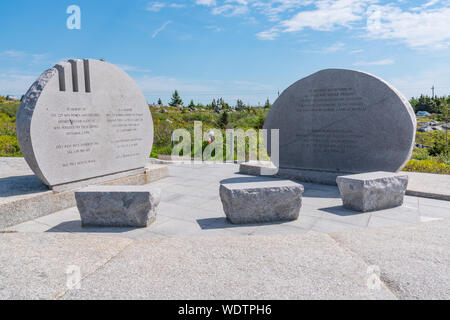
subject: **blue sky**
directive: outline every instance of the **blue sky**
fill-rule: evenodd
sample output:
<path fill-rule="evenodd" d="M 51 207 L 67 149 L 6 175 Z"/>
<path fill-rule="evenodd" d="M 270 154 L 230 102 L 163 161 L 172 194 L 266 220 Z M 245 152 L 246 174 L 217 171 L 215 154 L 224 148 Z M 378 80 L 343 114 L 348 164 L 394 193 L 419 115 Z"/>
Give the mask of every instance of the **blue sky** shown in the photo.
<path fill-rule="evenodd" d="M 0 9 L 3 14 L 0 20 L 1 39 L 0 50 L 0 94 L 22 95 L 41 73 L 59 61 L 70 58 L 102 58 L 125 69 L 139 85 L 150 103 L 155 102 L 160 97 L 167 102 L 173 90 L 177 88 L 186 103 L 192 98 L 197 102 L 208 103 L 214 98 L 222 97 L 233 105 L 238 97 L 248 104 L 263 104 L 268 97 L 273 102 L 278 93 L 301 78 L 324 68 L 342 68 L 362 70 L 378 76 L 390 82 L 408 97 L 431 93 L 431 87 L 434 83 L 438 95 L 450 94 L 450 0 L 400 1 L 366 0 L 286 0 L 270 1 L 248 0 L 194 0 L 190 1 L 96 0 L 43 0 L 39 1 L 15 0 L 0 2 Z M 69 15 L 65 11 L 70 4 L 81 8 L 81 30 L 70 30 L 65 26 Z"/>

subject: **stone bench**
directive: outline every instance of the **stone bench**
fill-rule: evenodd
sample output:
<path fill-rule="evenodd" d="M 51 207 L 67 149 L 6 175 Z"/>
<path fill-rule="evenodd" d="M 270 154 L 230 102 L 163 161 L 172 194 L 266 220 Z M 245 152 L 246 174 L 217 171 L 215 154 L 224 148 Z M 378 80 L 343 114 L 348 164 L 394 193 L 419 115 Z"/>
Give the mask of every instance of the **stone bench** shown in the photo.
<path fill-rule="evenodd" d="M 338 185 L 343 202 L 344 207 L 351 210 L 362 212 L 376 211 L 396 207 L 402 205 L 408 182 L 408 176 L 403 173 L 380 172 L 372 172 L 338 177 L 336 181 Z"/>
<path fill-rule="evenodd" d="M 228 179 L 221 182 L 220 191 L 220 195 L 224 211 L 229 221 L 234 224 L 243 224 L 297 220 L 302 203 L 302 194 L 304 189 L 301 184 L 288 180 L 258 177 L 246 177 L 244 178 L 238 178 Z"/>
<path fill-rule="evenodd" d="M 111 227 L 146 227 L 156 220 L 157 208 L 160 201 L 161 191 L 148 185 L 141 186 L 90 186 L 75 192 L 76 203 L 80 214 L 83 227 L 84 226 Z"/>

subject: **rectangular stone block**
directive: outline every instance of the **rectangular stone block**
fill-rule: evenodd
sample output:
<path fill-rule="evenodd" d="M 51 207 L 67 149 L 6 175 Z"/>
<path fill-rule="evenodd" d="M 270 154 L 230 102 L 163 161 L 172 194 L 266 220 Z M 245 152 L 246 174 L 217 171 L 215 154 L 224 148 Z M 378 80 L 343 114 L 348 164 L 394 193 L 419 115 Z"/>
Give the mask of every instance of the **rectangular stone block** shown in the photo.
<path fill-rule="evenodd" d="M 242 178 L 227 179 L 221 182 L 220 191 L 220 195 L 224 211 L 229 221 L 235 224 L 243 224 L 297 220 L 302 203 L 302 194 L 304 189 L 301 184 L 288 180 L 258 177 L 246 177 Z"/>
<path fill-rule="evenodd" d="M 396 207 L 402 205 L 408 182 L 408 176 L 403 173 L 379 172 L 369 172 L 371 173 L 355 174 L 356 175 L 341 176 L 336 179 L 342 198 L 344 207 L 351 210 L 362 212 L 376 211 Z"/>
<path fill-rule="evenodd" d="M 112 227 L 147 227 L 156 219 L 157 211 L 161 196 L 161 190 L 147 185 L 142 186 L 91 186 L 75 192 L 75 196 L 81 219 L 83 226 Z"/>
<path fill-rule="evenodd" d="M 261 176 L 259 175 L 268 176 L 273 176 L 277 174 L 278 170 L 278 168 L 270 162 L 266 162 L 260 161 L 262 162 L 249 162 L 241 163 L 239 168 L 239 172 L 242 174 L 252 175 Z"/>

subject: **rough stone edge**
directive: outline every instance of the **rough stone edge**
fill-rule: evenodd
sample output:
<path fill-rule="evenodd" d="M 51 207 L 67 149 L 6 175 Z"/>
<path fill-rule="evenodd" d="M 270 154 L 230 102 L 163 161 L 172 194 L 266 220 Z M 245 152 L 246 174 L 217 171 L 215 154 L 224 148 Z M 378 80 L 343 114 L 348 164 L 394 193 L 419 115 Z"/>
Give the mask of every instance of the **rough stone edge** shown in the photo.
<path fill-rule="evenodd" d="M 122 191 L 118 191 L 86 190 L 86 188 L 79 190 L 75 191 L 76 204 L 80 211 L 81 219 L 81 223 L 83 227 L 105 227 L 146 228 L 156 221 L 156 218 L 158 210 L 157 209 L 161 201 L 161 189 L 152 187 L 146 190 Z M 128 221 L 128 223 L 120 223 L 108 221 L 98 222 L 85 222 L 81 214 L 80 205 L 84 203 L 83 195 L 87 194 L 96 195 L 105 194 L 120 194 L 123 196 L 123 194 L 134 193 L 145 194 L 148 196 L 147 200 L 150 205 L 147 215 L 150 216 L 144 223 L 139 223 L 135 221 L 135 223 Z M 97 221 L 99 220 L 97 216 Z"/>
<path fill-rule="evenodd" d="M 342 176 L 344 174 L 342 173 L 318 172 L 302 170 L 286 169 L 279 169 L 279 172 L 274 177 L 286 178 L 303 182 L 317 183 L 320 184 L 337 186 L 336 180 L 338 176 Z M 443 200 L 450 201 L 450 195 L 445 193 L 440 194 L 429 192 L 431 193 L 411 189 L 407 189 L 405 195 L 439 200 Z M 245 163 L 245 168 L 244 166 L 241 172 L 241 165 L 239 173 L 251 175 L 260 176 L 260 165 L 256 164 Z M 401 171 L 397 174 L 403 174 L 407 175 L 405 172 Z M 252 165 L 256 169 L 249 169 Z M 410 184 L 409 182 L 407 188 L 409 188 Z M 408 176 L 410 182 L 411 177 Z"/>
<path fill-rule="evenodd" d="M 409 180 L 409 176 L 405 173 L 401 172 L 395 172 L 393 176 L 378 177 L 374 178 L 366 179 L 359 179 L 355 178 L 350 175 L 349 176 L 343 175 L 342 175 L 337 178 L 337 182 L 339 180 L 344 180 L 361 181 L 365 183 L 366 183 L 369 181 L 378 181 L 387 179 L 392 178 L 396 179 L 399 178 L 406 178 L 407 182 Z M 392 173 L 390 172 L 385 172 L 388 173 Z M 368 172 L 366 173 L 370 173 L 372 172 Z"/>
<path fill-rule="evenodd" d="M 264 176 L 273 176 L 277 174 L 278 170 L 279 169 L 270 162 L 266 161 L 262 162 L 248 162 L 240 163 L 239 172 L 239 173 L 251 175 L 263 175 L 262 172 L 264 169 Z"/>
<path fill-rule="evenodd" d="M 300 184 L 297 186 L 292 186 L 292 188 L 300 188 L 300 205 L 299 210 L 295 218 L 291 219 L 261 219 L 259 216 L 259 219 L 248 219 L 248 216 L 243 218 L 241 215 L 229 214 L 230 210 L 225 210 L 225 206 L 229 209 L 233 208 L 233 199 L 236 199 L 243 190 L 236 190 L 227 188 L 227 184 L 220 184 L 219 192 L 221 201 L 227 220 L 231 223 L 235 225 L 240 225 L 260 223 L 268 223 L 285 222 L 298 220 L 301 209 L 303 205 L 303 200 L 304 186 Z M 271 189 L 271 187 L 252 187 L 244 190 L 251 193 L 260 190 L 266 189 Z M 231 210 L 232 212 L 236 211 Z"/>
<path fill-rule="evenodd" d="M 42 73 L 29 89 L 22 100 L 18 109 L 16 119 L 16 127 L 18 142 L 22 153 L 28 165 L 39 178 L 48 186 L 49 182 L 45 178 L 38 166 L 35 156 L 34 157 L 33 144 L 31 138 L 31 129 L 32 117 L 38 100 L 46 85 L 57 73 L 56 68 L 51 68 Z"/>
<path fill-rule="evenodd" d="M 6 228 L 44 216 L 51 214 L 55 212 L 76 206 L 75 196 L 74 194 L 76 190 L 67 190 L 62 192 L 48 191 L 35 196 L 4 203 L 0 205 L 0 228 Z M 164 178 L 169 176 L 169 171 L 167 166 L 163 165 L 151 165 L 146 167 L 142 173 L 135 175 L 123 177 L 114 180 L 104 181 L 98 185 L 144 185 Z"/>

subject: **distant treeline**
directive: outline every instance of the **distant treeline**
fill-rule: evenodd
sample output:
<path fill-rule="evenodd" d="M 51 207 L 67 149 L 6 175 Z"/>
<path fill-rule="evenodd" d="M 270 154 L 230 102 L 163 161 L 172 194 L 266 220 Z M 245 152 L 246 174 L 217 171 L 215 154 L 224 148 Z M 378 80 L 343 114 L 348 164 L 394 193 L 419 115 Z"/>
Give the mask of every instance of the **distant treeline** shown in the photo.
<path fill-rule="evenodd" d="M 411 98 L 410 102 L 416 113 L 419 111 L 426 111 L 430 113 L 441 114 L 448 112 L 450 105 L 450 95 L 446 97 L 445 96 L 439 97 L 430 97 L 422 94 L 419 98 Z"/>
<path fill-rule="evenodd" d="M 414 97 L 409 100 L 416 113 L 419 111 L 425 111 L 436 114 L 442 114 L 447 112 L 450 105 L 450 95 L 439 97 L 430 97 L 427 95 L 422 95 L 417 98 Z M 238 99 L 234 105 L 230 103 L 225 102 L 223 98 L 213 99 L 213 101 L 209 104 L 204 105 L 200 103 L 195 103 L 192 99 L 187 107 L 191 109 L 196 108 L 216 109 L 218 107 L 223 110 L 235 109 L 236 110 L 241 110 L 252 107 L 252 106 L 244 104 L 242 100 Z M 168 105 L 173 107 L 185 105 L 177 90 L 176 89 L 172 96 L 172 98 Z M 264 104 L 264 108 L 270 108 L 272 105 L 268 98 Z M 159 98 L 157 103 L 152 105 L 159 106 L 163 106 L 163 101 Z"/>
<path fill-rule="evenodd" d="M 440 114 L 449 113 L 450 103 L 450 96 L 434 97 L 430 97 L 426 95 L 422 95 L 417 98 L 414 97 L 410 99 L 410 103 L 416 113 L 419 111 L 426 111 L 430 113 Z M 239 98 L 235 106 L 231 106 L 229 103 L 225 102 L 223 98 L 219 98 L 214 100 L 209 104 L 205 105 L 193 103 L 192 99 L 187 107 L 191 107 L 213 109 L 219 106 L 224 110 L 231 109 L 241 110 L 247 108 L 247 109 L 251 107 L 250 105 L 245 105 Z M 16 113 L 20 102 L 18 101 L 11 102 L 6 100 L 4 96 L 0 96 L 0 113 L 6 114 L 11 118 L 15 118 Z M 169 106 L 183 105 L 183 101 L 176 90 L 171 102 L 170 100 Z M 263 108 L 270 108 L 271 104 L 268 98 Z M 160 98 L 157 105 L 163 105 Z"/>

